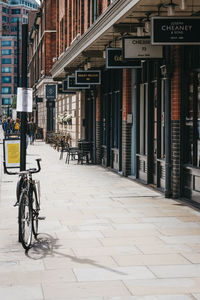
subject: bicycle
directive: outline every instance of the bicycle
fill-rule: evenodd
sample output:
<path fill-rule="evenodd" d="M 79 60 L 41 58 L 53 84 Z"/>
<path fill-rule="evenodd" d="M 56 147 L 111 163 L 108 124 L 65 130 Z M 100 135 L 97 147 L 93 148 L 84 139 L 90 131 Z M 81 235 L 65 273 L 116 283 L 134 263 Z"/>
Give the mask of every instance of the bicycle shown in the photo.
<path fill-rule="evenodd" d="M 18 206 L 18 222 L 19 242 L 21 242 L 24 249 L 28 250 L 31 246 L 32 238 L 32 234 L 37 240 L 38 230 L 38 221 L 46 218 L 39 216 L 40 208 L 40 182 L 33 179 L 32 174 L 40 172 L 41 168 L 40 163 L 41 159 L 36 159 L 38 168 L 33 168 L 23 171 L 16 173 L 11 173 L 6 170 L 6 173 L 10 175 L 10 174 L 14 175 L 18 173 L 19 177 L 17 184 L 16 192 L 17 200 L 14 206 Z"/>

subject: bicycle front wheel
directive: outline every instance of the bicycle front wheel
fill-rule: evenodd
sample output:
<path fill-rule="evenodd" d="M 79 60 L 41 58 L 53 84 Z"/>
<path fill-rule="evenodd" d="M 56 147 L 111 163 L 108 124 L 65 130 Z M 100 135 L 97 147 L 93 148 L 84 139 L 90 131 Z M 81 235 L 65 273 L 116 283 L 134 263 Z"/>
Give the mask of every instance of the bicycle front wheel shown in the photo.
<path fill-rule="evenodd" d="M 20 241 L 22 244 L 22 245 L 26 250 L 30 248 L 32 239 L 32 211 L 31 202 L 29 201 L 29 197 L 27 193 L 27 191 L 23 191 L 20 196 L 19 215 L 19 233 Z"/>
<path fill-rule="evenodd" d="M 36 238 L 37 238 L 38 232 L 38 220 L 40 207 L 39 206 L 37 194 L 35 185 L 34 187 L 33 185 L 32 196 L 32 227 L 33 233 L 35 237 Z"/>

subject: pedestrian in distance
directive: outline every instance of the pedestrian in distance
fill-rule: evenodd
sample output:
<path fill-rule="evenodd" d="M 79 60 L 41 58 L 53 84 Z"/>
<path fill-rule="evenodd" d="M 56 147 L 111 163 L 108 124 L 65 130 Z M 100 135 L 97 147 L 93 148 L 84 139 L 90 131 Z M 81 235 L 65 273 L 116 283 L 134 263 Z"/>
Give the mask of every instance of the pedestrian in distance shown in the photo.
<path fill-rule="evenodd" d="M 6 133 L 7 121 L 8 120 L 4 119 L 2 125 L 3 130 L 4 132 L 4 136 Z"/>
<path fill-rule="evenodd" d="M 11 117 L 10 122 L 10 133 L 14 133 L 15 129 L 15 124 L 13 119 Z"/>
<path fill-rule="evenodd" d="M 8 118 L 6 124 L 6 134 L 10 134 L 11 132 L 11 125 L 10 118 Z"/>
<path fill-rule="evenodd" d="M 36 129 L 36 125 L 33 120 L 33 118 L 31 118 L 31 120 L 28 124 L 28 128 L 27 132 L 29 136 L 30 140 L 30 144 L 32 145 L 34 144 Z"/>
<path fill-rule="evenodd" d="M 18 118 L 16 118 L 14 127 L 14 131 L 15 133 L 19 133 L 20 131 L 20 119 Z"/>

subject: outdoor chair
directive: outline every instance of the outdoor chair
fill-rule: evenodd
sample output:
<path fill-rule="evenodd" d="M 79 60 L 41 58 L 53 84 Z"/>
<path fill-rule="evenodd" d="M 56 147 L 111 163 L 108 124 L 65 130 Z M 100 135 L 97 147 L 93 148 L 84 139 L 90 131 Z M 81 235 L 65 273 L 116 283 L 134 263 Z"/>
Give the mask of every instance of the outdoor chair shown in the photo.
<path fill-rule="evenodd" d="M 69 145 L 66 157 L 65 163 L 68 163 L 69 165 L 69 160 L 76 160 L 76 156 L 77 158 L 79 154 L 79 149 L 76 147 L 70 147 Z"/>
<path fill-rule="evenodd" d="M 87 164 L 88 164 L 91 159 L 92 145 L 92 143 L 84 140 L 79 140 L 78 143 L 78 150 L 79 148 L 78 157 L 78 163 L 84 164 L 83 163 L 85 160 Z"/>

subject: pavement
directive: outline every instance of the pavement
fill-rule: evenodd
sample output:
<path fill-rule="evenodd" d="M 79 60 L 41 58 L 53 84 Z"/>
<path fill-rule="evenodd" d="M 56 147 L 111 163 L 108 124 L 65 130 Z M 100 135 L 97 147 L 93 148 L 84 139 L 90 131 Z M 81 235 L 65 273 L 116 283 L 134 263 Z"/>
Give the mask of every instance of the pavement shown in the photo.
<path fill-rule="evenodd" d="M 29 145 L 27 152 L 27 167 L 35 167 L 35 158 L 42 157 L 42 171 L 34 177 L 41 180 L 41 215 L 46 215 L 46 220 L 39 223 L 39 239 L 33 242 L 33 247 L 26 253 L 17 239 L 17 208 L 12 206 L 15 202 L 15 192 L 17 177 L 3 174 L 2 165 L 2 145 L 0 145 L 0 231 L 0 300 L 192 300 L 200 300 L 200 212 L 180 202 L 165 198 L 158 192 L 112 172 L 99 166 L 87 165 L 79 165 L 74 161 L 70 161 L 69 165 L 59 158 L 59 153 L 47 144 L 38 141 L 33 145 Z"/>

